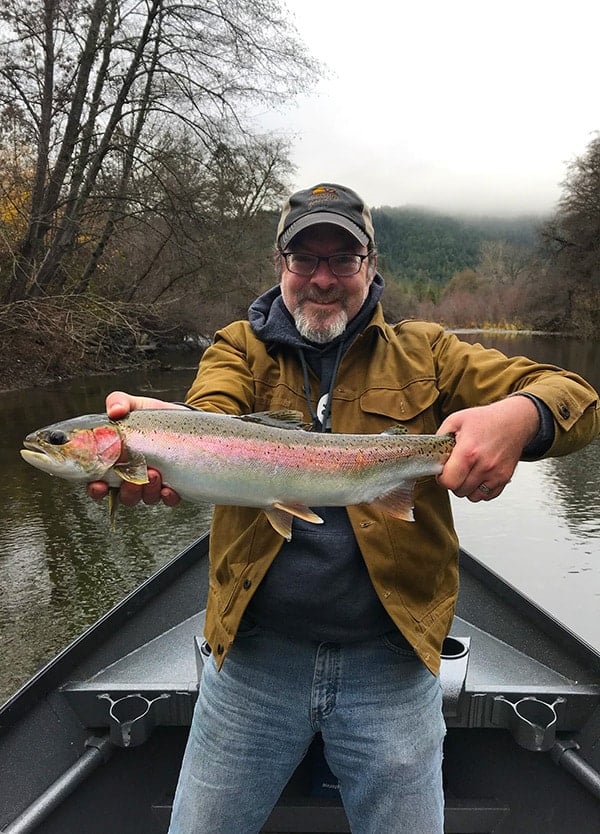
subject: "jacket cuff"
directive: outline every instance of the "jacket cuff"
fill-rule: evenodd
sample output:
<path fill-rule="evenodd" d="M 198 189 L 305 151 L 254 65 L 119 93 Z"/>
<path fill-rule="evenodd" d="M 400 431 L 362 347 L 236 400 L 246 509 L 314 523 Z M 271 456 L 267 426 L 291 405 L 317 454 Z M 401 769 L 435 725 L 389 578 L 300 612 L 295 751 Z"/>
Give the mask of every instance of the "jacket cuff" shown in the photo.
<path fill-rule="evenodd" d="M 524 392 L 519 392 L 514 395 L 528 397 L 537 408 L 540 420 L 540 427 L 536 436 L 523 450 L 521 457 L 523 459 L 536 459 L 542 457 L 551 447 L 554 441 L 555 433 L 555 425 L 553 416 L 551 410 L 544 402 L 534 395 Z"/>

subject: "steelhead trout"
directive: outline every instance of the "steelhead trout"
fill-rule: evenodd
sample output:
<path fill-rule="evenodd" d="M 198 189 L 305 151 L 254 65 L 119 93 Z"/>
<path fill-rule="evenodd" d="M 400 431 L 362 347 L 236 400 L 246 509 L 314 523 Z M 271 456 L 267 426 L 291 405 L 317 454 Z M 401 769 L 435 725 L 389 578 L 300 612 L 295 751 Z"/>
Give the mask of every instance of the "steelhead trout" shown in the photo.
<path fill-rule="evenodd" d="M 148 483 L 147 466 L 159 470 L 164 484 L 174 489 L 184 500 L 261 508 L 276 531 L 290 540 L 293 516 L 318 524 L 323 521 L 309 506 L 346 506 L 368 503 L 399 519 L 413 521 L 413 489 L 416 479 L 440 473 L 455 444 L 454 435 L 410 435 L 398 426 L 378 435 L 324 434 L 302 430 L 299 412 L 269 412 L 241 417 L 190 410 L 137 410 L 120 420 L 112 421 L 104 414 L 83 416 L 49 426 L 27 435 L 20 454 L 28 463 L 52 475 L 79 482 L 105 480 L 114 489 L 124 480 L 139 484 Z"/>

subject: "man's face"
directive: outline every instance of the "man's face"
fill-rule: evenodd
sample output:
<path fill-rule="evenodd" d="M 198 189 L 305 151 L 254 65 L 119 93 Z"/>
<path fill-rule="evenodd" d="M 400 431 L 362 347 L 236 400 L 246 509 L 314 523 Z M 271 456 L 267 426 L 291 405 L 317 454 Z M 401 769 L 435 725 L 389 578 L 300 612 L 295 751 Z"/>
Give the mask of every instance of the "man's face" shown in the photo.
<path fill-rule="evenodd" d="M 365 258 L 357 274 L 340 278 L 334 274 L 326 261 L 320 261 L 316 270 L 311 277 L 301 276 L 288 270 L 282 258 L 281 289 L 284 303 L 294 318 L 297 328 L 303 337 L 318 343 L 327 343 L 342 334 L 349 321 L 358 313 L 366 298 L 375 272 L 375 264 Z M 332 224 L 319 224 L 300 233 L 291 240 L 284 251 L 298 254 L 315 255 L 323 257 L 340 254 L 351 254 L 366 255 L 368 250 L 349 233 Z"/>

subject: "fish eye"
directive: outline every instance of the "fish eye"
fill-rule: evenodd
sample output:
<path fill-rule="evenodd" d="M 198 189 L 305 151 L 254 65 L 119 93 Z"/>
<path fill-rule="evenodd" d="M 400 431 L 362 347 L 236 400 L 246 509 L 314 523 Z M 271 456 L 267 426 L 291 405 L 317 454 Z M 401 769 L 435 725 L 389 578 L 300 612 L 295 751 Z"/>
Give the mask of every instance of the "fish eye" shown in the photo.
<path fill-rule="evenodd" d="M 57 445 L 57 446 L 66 444 L 68 441 L 67 435 L 63 432 L 58 430 L 54 430 L 49 433 L 47 437 L 47 441 L 52 445 Z"/>

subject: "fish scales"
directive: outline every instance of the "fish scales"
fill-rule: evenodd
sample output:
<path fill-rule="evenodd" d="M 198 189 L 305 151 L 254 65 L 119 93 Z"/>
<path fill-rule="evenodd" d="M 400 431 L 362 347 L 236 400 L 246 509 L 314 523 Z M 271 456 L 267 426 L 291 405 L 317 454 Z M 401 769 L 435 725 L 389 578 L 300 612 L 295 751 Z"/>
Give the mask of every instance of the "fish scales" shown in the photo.
<path fill-rule="evenodd" d="M 164 482 L 186 499 L 261 508 L 275 529 L 287 538 L 291 537 L 291 523 L 294 516 L 319 524 L 321 520 L 309 507 L 314 506 L 348 506 L 368 502 L 402 520 L 412 520 L 412 489 L 417 478 L 438 474 L 453 449 L 453 435 L 398 435 L 321 434 L 273 425 L 274 415 L 250 415 L 242 417 L 187 410 L 139 410 L 116 422 L 103 415 L 90 415 L 58 423 L 27 435 L 22 453 L 25 460 L 44 471 L 72 480 L 88 481 L 103 479 L 114 487 L 123 479 L 138 483 L 147 482 L 147 466 L 160 470 Z"/>

